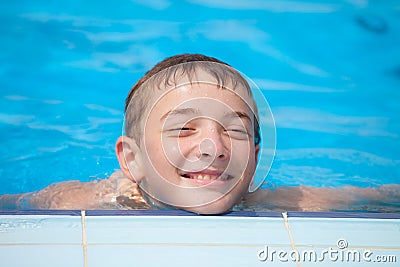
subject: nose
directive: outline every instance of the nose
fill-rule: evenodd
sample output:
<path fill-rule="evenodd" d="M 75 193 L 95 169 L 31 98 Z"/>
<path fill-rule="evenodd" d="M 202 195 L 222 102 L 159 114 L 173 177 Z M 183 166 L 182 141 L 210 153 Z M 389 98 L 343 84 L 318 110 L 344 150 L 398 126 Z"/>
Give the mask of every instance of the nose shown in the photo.
<path fill-rule="evenodd" d="M 229 159 L 229 147 L 228 149 L 229 144 L 224 140 L 225 138 L 218 133 L 220 131 L 212 130 L 211 129 L 210 134 L 209 134 L 205 137 L 203 137 L 199 143 L 198 148 L 199 159 L 200 158 L 205 158 L 208 160 L 224 160 Z"/>

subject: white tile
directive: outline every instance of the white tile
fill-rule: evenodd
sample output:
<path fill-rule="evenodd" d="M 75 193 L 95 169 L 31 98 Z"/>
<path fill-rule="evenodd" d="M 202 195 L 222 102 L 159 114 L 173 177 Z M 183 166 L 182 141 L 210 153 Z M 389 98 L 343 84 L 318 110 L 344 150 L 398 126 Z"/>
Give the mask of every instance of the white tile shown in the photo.
<path fill-rule="evenodd" d="M 82 244 L 82 234 L 81 219 L 79 216 L 31 215 L 2 215 L 0 218 L 0 244 L 60 244 Z"/>
<path fill-rule="evenodd" d="M 277 245 L 285 245 L 290 244 L 283 222 L 282 218 L 234 217 L 208 216 L 130 216 L 124 217 L 90 216 L 86 217 L 87 235 L 87 242 L 90 244 L 229 244 L 252 245 L 263 246 L 264 244 Z"/>
<path fill-rule="evenodd" d="M 123 246 L 113 245 L 107 246 L 89 246 L 88 267 L 115 266 L 136 266 L 157 267 L 161 266 L 188 267 L 200 267 L 225 266 L 232 267 L 271 266 L 270 264 L 259 261 L 257 255 L 259 247 L 247 246 L 210 246 L 204 245 L 200 246 L 182 245 L 157 245 L 147 246 L 141 245 L 137 246 L 133 245 L 125 245 Z M 272 266 L 296 266 L 295 264 L 281 263 L 278 262 Z"/>
<path fill-rule="evenodd" d="M 228 266 L 259 266 L 264 264 L 258 258 L 258 253 L 267 244 L 273 247 L 290 249 L 290 242 L 282 218 L 200 216 L 154 216 L 102 217 L 90 216 L 86 218 L 88 249 L 88 266 L 113 266 L 130 264 L 134 266 Z M 286 263 L 284 266 L 291 266 Z"/>
<path fill-rule="evenodd" d="M 88 245 L 88 266 L 115 266 L 119 265 L 138 266 L 258 266 L 298 266 L 290 259 L 283 261 L 277 257 L 280 250 L 290 254 L 292 250 L 289 237 L 282 218 L 266 217 L 179 216 L 86 216 L 86 233 Z M 81 220 L 80 216 L 9 216 L 0 216 L 0 252 L 1 266 L 83 266 L 84 259 L 82 244 Z M 368 266 L 383 266 L 375 260 L 377 256 L 395 256 L 397 261 L 400 261 L 400 220 L 388 219 L 328 218 L 309 218 L 289 217 L 289 225 L 297 250 L 301 253 L 306 250 L 314 250 L 318 259 L 318 266 L 363 266 L 363 259 L 359 262 L 328 259 L 328 254 L 320 261 L 322 253 L 328 249 L 337 249 L 337 241 L 342 238 L 348 242 L 348 247 L 343 250 L 356 250 L 361 253 L 369 249 L 372 253 Z M 267 246 L 269 252 L 276 251 L 265 261 L 260 261 L 257 254 Z M 314 259 L 302 261 L 302 266 L 315 266 Z"/>
<path fill-rule="evenodd" d="M 21 267 L 25 266 L 34 267 L 51 267 L 83 267 L 83 251 L 81 246 L 69 245 L 65 246 L 61 245 L 49 245 L 45 246 L 37 245 L 27 245 L 21 246 L 9 245 L 5 246 L 0 244 L 0 266 L 5 267 Z"/>
<path fill-rule="evenodd" d="M 313 246 L 336 247 L 339 239 L 345 240 L 350 248 L 358 247 L 399 248 L 400 244 L 400 219 L 375 219 L 341 218 L 302 218 L 290 217 L 289 222 L 290 227 L 296 246 Z"/>
<path fill-rule="evenodd" d="M 290 230 L 295 244 L 296 250 L 303 259 L 301 262 L 302 266 L 335 266 L 382 266 L 383 262 L 378 262 L 379 257 L 391 257 L 398 263 L 400 259 L 400 220 L 396 219 L 376 219 L 354 218 L 309 218 L 289 217 L 289 222 Z M 310 254 L 315 252 L 315 254 L 309 258 Z M 290 248 L 287 253 L 293 252 Z M 338 247 L 343 244 L 345 247 Z M 306 254 L 306 258 L 302 257 Z M 386 263 L 389 265 L 394 263 Z M 340 239 L 340 244 L 337 243 Z"/>

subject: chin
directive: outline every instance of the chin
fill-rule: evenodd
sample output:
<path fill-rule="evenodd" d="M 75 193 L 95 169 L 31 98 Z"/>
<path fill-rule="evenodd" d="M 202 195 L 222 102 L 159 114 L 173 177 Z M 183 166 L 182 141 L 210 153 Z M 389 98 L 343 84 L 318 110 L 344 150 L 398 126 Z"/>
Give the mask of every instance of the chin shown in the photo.
<path fill-rule="evenodd" d="M 190 212 L 191 212 L 204 215 L 216 215 L 226 213 L 230 211 L 234 205 L 235 204 L 223 202 L 221 204 L 221 200 L 205 205 L 192 207 L 183 207 L 179 208 Z"/>

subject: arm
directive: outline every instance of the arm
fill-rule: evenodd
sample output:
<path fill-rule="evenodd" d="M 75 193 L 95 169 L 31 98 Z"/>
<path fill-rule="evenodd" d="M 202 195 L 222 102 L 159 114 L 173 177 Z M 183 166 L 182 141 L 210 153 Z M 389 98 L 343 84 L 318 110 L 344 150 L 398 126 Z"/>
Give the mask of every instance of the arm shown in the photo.
<path fill-rule="evenodd" d="M 399 208 L 400 200 L 400 185 L 396 184 L 391 184 L 389 185 L 385 185 L 378 187 L 366 187 L 364 188 L 352 186 L 347 186 L 339 188 L 326 188 L 304 187 L 302 190 L 303 197 L 299 204 L 300 210 L 321 211 L 338 211 L 343 210 L 347 211 L 356 210 L 383 212 L 389 212 Z"/>
<path fill-rule="evenodd" d="M 386 212 L 392 209 L 399 209 L 400 205 L 400 185 L 396 184 L 384 185 L 380 187 L 370 187 L 364 188 L 351 186 L 347 186 L 338 188 L 302 186 L 287 186 L 275 188 L 274 190 L 266 189 L 262 189 L 254 193 L 247 196 L 245 201 L 255 207 L 262 204 L 263 209 L 274 210 L 309 211 L 330 211 L 347 210 L 345 211 L 358 210 L 383 211 Z"/>
<path fill-rule="evenodd" d="M 22 199 L 30 193 L 26 193 L 28 194 L 18 194 L 10 195 L 12 194 L 1 195 L 0 198 L 0 210 L 12 210 L 21 209 L 21 203 L 20 203 Z"/>
<path fill-rule="evenodd" d="M 116 201 L 116 197 L 127 193 L 133 191 L 137 186 L 123 175 L 121 172 L 116 172 L 107 179 L 99 180 L 90 182 L 68 181 L 54 184 L 47 187 L 40 191 L 31 193 L 15 195 L 6 195 L 0 196 L 0 209 L 19 209 L 23 210 L 30 209 L 79 209 L 83 210 L 90 209 L 99 209 L 106 206 L 109 207 L 111 203 Z"/>
<path fill-rule="evenodd" d="M 70 181 L 66 182 L 63 182 L 51 185 L 38 192 L 33 192 L 22 194 L 15 194 L 13 195 L 9 194 L 0 196 L 0 209 L 7 210 L 21 210 L 44 209 L 85 209 L 94 206 L 97 201 L 97 196 L 92 196 L 94 192 L 89 192 L 92 190 L 85 190 L 92 183 L 82 183 L 78 181 Z"/>

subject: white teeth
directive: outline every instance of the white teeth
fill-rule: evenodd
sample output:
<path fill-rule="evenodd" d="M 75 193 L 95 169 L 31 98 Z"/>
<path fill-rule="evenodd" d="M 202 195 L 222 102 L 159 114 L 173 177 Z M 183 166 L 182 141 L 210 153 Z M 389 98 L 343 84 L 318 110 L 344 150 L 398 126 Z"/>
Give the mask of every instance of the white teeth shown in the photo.
<path fill-rule="evenodd" d="M 196 175 L 192 176 L 192 179 L 205 180 L 216 180 L 220 177 L 217 176 L 205 174 L 205 175 L 198 174 L 200 175 Z"/>
<path fill-rule="evenodd" d="M 185 174 L 180 176 L 187 178 L 198 180 L 227 180 L 228 178 L 228 176 L 223 174 L 224 175 L 219 176 L 206 174 L 193 174 L 191 175 Z"/>

